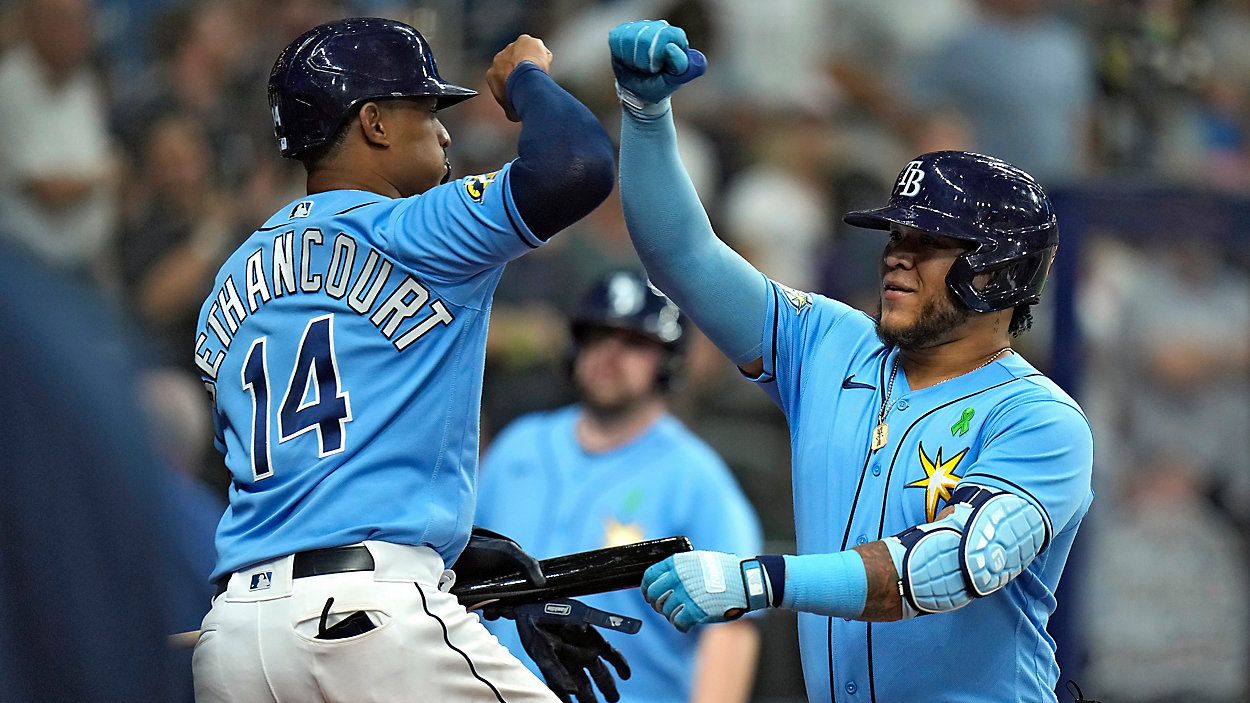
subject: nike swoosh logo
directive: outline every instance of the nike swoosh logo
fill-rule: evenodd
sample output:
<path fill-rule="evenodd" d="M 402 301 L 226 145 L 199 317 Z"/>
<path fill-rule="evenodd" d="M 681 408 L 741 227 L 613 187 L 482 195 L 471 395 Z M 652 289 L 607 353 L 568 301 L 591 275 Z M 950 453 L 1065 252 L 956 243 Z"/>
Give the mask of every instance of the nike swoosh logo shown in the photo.
<path fill-rule="evenodd" d="M 854 374 L 845 378 L 842 384 L 842 389 L 862 389 L 875 390 L 875 386 L 854 381 Z"/>

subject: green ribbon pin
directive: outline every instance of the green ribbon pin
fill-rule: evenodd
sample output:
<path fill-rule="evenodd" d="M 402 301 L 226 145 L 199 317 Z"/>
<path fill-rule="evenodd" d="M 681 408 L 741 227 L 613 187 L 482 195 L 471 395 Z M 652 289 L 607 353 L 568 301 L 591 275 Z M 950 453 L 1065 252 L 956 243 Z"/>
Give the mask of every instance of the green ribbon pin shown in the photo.
<path fill-rule="evenodd" d="M 975 410 L 971 407 L 964 409 L 960 420 L 951 426 L 951 430 L 952 436 L 962 436 L 968 432 L 970 428 L 970 422 L 975 415 Z"/>

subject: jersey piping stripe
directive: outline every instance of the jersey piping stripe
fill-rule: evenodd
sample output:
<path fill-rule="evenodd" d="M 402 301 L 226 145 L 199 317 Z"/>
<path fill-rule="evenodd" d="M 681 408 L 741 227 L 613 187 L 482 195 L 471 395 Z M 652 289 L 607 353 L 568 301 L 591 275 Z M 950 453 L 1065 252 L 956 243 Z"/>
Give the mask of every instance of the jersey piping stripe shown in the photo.
<path fill-rule="evenodd" d="M 505 206 L 504 211 L 516 235 L 525 245 L 531 249 L 536 249 L 539 247 L 527 240 L 522 233 L 521 227 L 518 224 L 511 211 L 511 209 Z"/>
<path fill-rule="evenodd" d="M 262 227 L 255 230 L 257 232 L 266 232 L 287 227 L 292 225 L 288 222 L 283 223 L 267 227 Z"/>
<path fill-rule="evenodd" d="M 510 170 L 505 176 L 504 182 L 499 186 L 506 189 L 503 194 L 504 201 L 504 205 L 503 209 L 515 234 L 525 245 L 531 249 L 536 249 L 539 247 L 532 243 L 524 236 L 522 228 L 512 214 L 512 209 L 516 207 L 515 200 L 510 197 L 511 193 L 510 186 Z"/>
<path fill-rule="evenodd" d="M 764 369 L 764 374 L 769 377 L 766 382 L 775 382 L 776 378 L 777 354 L 777 340 L 780 311 L 778 297 L 778 293 L 775 287 L 770 285 L 774 307 L 773 312 L 771 359 L 771 366 Z"/>
<path fill-rule="evenodd" d="M 873 655 L 873 642 L 872 638 L 873 624 L 871 621 L 866 624 L 866 644 L 867 642 L 866 652 L 869 682 L 870 702 L 876 703 L 875 679 Z"/>
<path fill-rule="evenodd" d="M 865 481 L 867 467 L 871 461 L 873 452 L 870 448 L 865 457 L 860 476 L 844 530 L 844 534 L 839 549 L 841 551 L 846 549 L 847 544 L 859 498 Z M 878 393 L 884 396 L 886 391 L 885 372 L 886 363 L 889 357 L 888 351 L 880 360 Z"/>
<path fill-rule="evenodd" d="M 448 629 L 443 620 L 433 613 L 429 608 L 423 590 L 419 584 L 414 582 L 420 596 L 424 612 L 439 623 L 444 641 L 448 647 L 460 655 L 468 665 L 472 676 L 488 686 L 499 703 L 507 703 L 496 687 L 480 675 L 478 673 L 472 661 L 464 651 L 458 648 L 450 642 Z"/>
<path fill-rule="evenodd" d="M 873 452 L 870 448 L 866 455 L 845 527 L 839 550 L 845 551 L 858 502 L 866 476 L 868 466 L 871 462 Z M 831 702 L 836 700 L 836 683 L 834 675 L 834 668 L 832 638 L 832 626 L 833 618 L 829 616 L 827 624 L 827 645 L 829 674 L 830 698 Z M 889 351 L 882 356 L 879 369 L 879 382 L 876 390 L 881 394 L 886 393 L 885 374 L 886 363 L 889 357 Z M 874 399 L 878 395 L 874 392 Z"/>
<path fill-rule="evenodd" d="M 372 201 L 353 206 L 333 214 L 333 216 L 338 216 L 346 214 L 351 212 L 357 209 L 365 207 L 371 205 L 376 204 L 381 201 Z"/>

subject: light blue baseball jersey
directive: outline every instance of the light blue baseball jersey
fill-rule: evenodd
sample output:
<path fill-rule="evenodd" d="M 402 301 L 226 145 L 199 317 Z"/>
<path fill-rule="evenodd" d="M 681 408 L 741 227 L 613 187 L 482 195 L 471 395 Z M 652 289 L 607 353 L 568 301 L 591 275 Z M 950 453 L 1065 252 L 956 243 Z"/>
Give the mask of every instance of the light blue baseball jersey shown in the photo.
<path fill-rule="evenodd" d="M 955 611 L 891 623 L 864 623 L 800 612 L 799 631 L 805 680 L 809 701 L 939 701 L 948 702 L 1055 701 L 1053 691 L 1058 675 L 1054 642 L 1044 628 L 1056 605 L 1054 593 L 1078 526 L 1091 504 L 1092 432 L 1078 404 L 1018 355 L 1007 355 L 971 373 L 913 392 L 900 363 L 887 413 L 888 444 L 870 453 L 871 439 L 898 351 L 879 342 L 872 318 L 842 303 L 770 283 L 770 305 L 763 332 L 765 372 L 758 381 L 782 408 L 790 426 L 797 543 L 799 554 L 835 552 L 887 537 L 936 518 L 957 484 L 967 482 L 1012 492 L 1034 503 L 1046 517 L 1047 545 L 1027 569 L 1001 590 Z"/>
<path fill-rule="evenodd" d="M 477 524 L 510 536 L 536 557 L 543 558 L 674 535 L 688 535 L 695 548 L 755 556 L 761 549 L 760 527 L 752 509 L 721 459 L 676 419 L 666 414 L 632 442 L 608 452 L 588 453 L 576 440 L 577 405 L 550 412 L 527 415 L 508 426 L 489 448 L 483 460 Z M 635 636 L 603 630 L 604 637 L 625 656 L 633 671 L 631 679 L 618 683 L 623 702 L 660 703 L 690 700 L 698 638 L 678 631 L 646 604 L 637 588 L 582 598 L 593 607 L 642 619 L 643 627 Z M 532 672 L 540 673 L 521 645 L 513 621 L 502 620 L 485 624 Z"/>
<path fill-rule="evenodd" d="M 229 505 L 217 529 L 215 578 L 250 564 L 305 550 L 376 540 L 433 547 L 450 563 L 467 543 L 474 509 L 480 399 L 490 301 L 504 263 L 542 244 L 519 218 L 508 187 L 509 164 L 498 172 L 456 180 L 410 198 L 394 199 L 363 191 L 325 191 L 290 203 L 254 232 L 224 263 L 200 312 L 194 358 L 214 398 L 218 445 L 230 471 Z"/>

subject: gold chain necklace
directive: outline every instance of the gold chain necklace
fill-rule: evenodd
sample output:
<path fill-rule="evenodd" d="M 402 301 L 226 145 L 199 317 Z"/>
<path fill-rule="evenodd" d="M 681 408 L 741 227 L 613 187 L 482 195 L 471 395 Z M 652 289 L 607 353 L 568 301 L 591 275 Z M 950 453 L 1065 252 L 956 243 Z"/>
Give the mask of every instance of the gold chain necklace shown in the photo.
<path fill-rule="evenodd" d="M 897 354 L 892 365 L 891 373 L 878 415 L 878 422 L 874 428 L 872 434 L 871 451 L 875 452 L 887 444 L 889 427 L 885 420 L 899 364 L 899 358 Z M 1004 347 L 991 355 L 982 363 L 975 368 L 964 374 L 959 374 L 933 384 L 930 388 L 984 367 L 988 365 L 1000 357 L 1006 352 L 1011 351 L 1011 347 Z"/>

